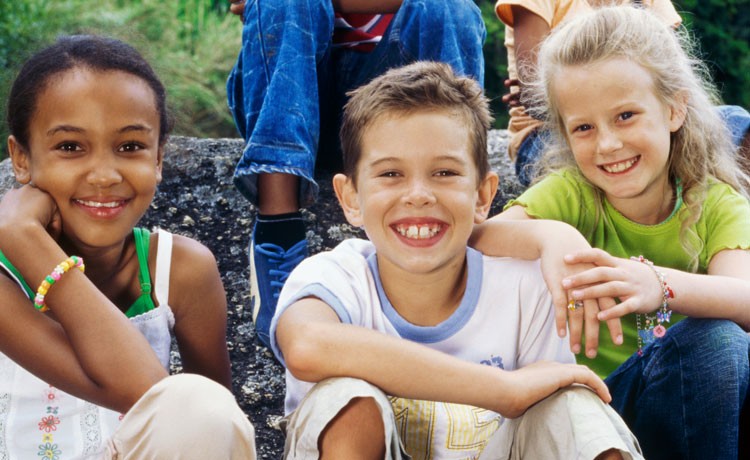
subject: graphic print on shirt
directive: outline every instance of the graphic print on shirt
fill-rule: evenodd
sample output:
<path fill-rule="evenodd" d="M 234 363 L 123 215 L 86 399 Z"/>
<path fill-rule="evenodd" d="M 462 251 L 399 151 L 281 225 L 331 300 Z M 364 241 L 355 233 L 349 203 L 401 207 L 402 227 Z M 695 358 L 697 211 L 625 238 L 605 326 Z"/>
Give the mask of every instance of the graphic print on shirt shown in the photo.
<path fill-rule="evenodd" d="M 389 397 L 396 421 L 396 428 L 408 454 L 415 460 L 427 460 L 437 458 L 477 458 L 493 433 L 499 428 L 502 418 L 498 413 L 473 406 L 440 402 L 399 398 Z"/>

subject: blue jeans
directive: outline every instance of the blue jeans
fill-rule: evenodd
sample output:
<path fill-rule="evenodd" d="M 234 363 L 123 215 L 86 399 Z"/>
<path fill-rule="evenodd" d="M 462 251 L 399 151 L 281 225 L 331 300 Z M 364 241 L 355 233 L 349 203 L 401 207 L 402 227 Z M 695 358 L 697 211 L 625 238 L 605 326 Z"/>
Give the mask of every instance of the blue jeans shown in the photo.
<path fill-rule="evenodd" d="M 334 13 L 330 0 L 251 0 L 246 3 L 240 55 L 227 81 L 228 103 L 238 129 L 246 144 L 234 174 L 234 182 L 240 192 L 252 202 L 257 202 L 257 175 L 264 173 L 288 173 L 301 177 L 299 203 L 304 207 L 317 199 L 318 187 L 313 178 L 317 159 L 319 166 L 327 161 L 333 166 L 340 165 L 338 138 L 341 109 L 346 100 L 346 92 L 367 82 L 387 69 L 419 60 L 435 60 L 451 64 L 457 73 L 474 77 L 481 83 L 484 77 L 482 47 L 486 33 L 480 10 L 472 0 L 405 0 L 391 22 L 381 41 L 372 52 L 366 53 L 333 47 L 331 41 L 334 24 Z"/>
<path fill-rule="evenodd" d="M 521 143 L 518 150 L 515 165 L 516 173 L 520 183 L 525 186 L 529 185 L 531 180 L 534 176 L 534 166 L 544 150 L 544 138 L 547 134 L 547 131 L 543 129 L 536 129 L 529 134 Z M 736 106 L 727 105 L 715 107 L 717 111 L 726 124 L 733 142 L 735 146 L 741 146 L 744 136 L 750 135 L 750 113 L 742 107 Z"/>
<path fill-rule="evenodd" d="M 725 122 L 730 133 L 732 140 L 735 145 L 741 145 L 744 137 L 749 134 L 750 128 L 750 113 L 742 107 L 736 106 L 719 106 L 717 109 L 720 115 Z"/>
<path fill-rule="evenodd" d="M 535 129 L 525 137 L 518 149 L 515 164 L 515 169 L 517 177 L 520 183 L 525 186 L 529 186 L 536 173 L 534 170 L 537 160 L 540 158 L 545 146 L 545 139 L 549 132 L 544 129 Z"/>
<path fill-rule="evenodd" d="M 741 412 L 747 412 L 747 395 L 750 376 L 749 360 L 750 340 L 747 333 L 734 323 L 726 320 L 695 319 L 687 318 L 670 327 L 665 337 L 644 347 L 642 356 L 634 354 L 605 380 L 613 397 L 612 406 L 623 418 L 636 436 L 647 459 L 689 459 L 736 460 L 738 456 L 739 423 Z"/>

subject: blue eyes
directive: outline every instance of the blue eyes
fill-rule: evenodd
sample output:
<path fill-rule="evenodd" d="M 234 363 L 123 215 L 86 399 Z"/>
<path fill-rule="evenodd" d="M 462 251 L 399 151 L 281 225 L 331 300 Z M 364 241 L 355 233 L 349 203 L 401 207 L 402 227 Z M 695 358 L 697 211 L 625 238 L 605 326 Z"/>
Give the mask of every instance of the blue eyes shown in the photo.
<path fill-rule="evenodd" d="M 573 128 L 573 132 L 585 132 L 590 130 L 594 128 L 592 124 L 582 124 Z M 625 111 L 627 112 L 620 113 L 617 118 L 621 121 L 626 121 L 630 119 L 635 116 L 635 113 L 631 111 Z"/>

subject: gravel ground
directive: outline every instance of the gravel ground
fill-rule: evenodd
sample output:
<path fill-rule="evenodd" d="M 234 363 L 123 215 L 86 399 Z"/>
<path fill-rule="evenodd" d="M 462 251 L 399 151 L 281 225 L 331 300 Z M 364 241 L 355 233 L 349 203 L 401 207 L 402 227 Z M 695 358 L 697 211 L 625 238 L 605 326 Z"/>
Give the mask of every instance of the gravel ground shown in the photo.
<path fill-rule="evenodd" d="M 158 225 L 172 232 L 192 237 L 209 247 L 216 256 L 227 293 L 228 311 L 227 343 L 232 364 L 234 393 L 240 405 L 255 426 L 258 458 L 276 459 L 281 457 L 284 436 L 275 426 L 283 414 L 283 403 L 285 386 L 283 369 L 267 349 L 256 342 L 249 306 L 249 273 L 247 249 L 255 211 L 231 184 L 232 173 L 243 146 L 242 139 L 204 139 L 173 137 L 168 146 L 162 182 L 156 197 L 140 225 L 151 228 Z M 310 252 L 314 253 L 329 249 L 348 237 L 364 235 L 347 224 L 335 200 L 330 183 L 331 173 L 322 171 L 317 175 L 321 190 L 319 202 L 304 211 Z M 512 172 L 505 154 L 507 136 L 504 131 L 491 131 L 488 142 L 492 166 L 501 176 L 500 190 L 493 206 L 493 214 L 498 211 L 508 198 L 517 195 L 521 189 Z M 13 184 L 11 168 L 7 160 L 0 163 L 0 194 Z M 173 352 L 173 372 L 180 369 L 179 356 Z"/>

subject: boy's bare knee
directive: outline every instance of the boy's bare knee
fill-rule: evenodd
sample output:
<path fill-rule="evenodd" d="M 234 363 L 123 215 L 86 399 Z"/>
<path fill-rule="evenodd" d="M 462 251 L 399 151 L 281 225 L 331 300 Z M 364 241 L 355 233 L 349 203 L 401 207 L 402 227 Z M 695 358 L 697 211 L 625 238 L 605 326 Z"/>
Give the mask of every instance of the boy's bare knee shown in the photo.
<path fill-rule="evenodd" d="M 351 400 L 326 427 L 321 434 L 319 441 L 320 459 L 376 458 L 381 460 L 385 454 L 385 430 L 380 409 L 374 399 L 358 397 Z"/>
<path fill-rule="evenodd" d="M 624 458 L 623 457 L 619 450 L 615 449 L 610 449 L 598 455 L 595 459 L 596 460 L 621 460 Z"/>

